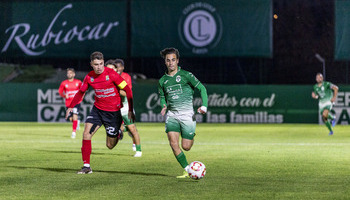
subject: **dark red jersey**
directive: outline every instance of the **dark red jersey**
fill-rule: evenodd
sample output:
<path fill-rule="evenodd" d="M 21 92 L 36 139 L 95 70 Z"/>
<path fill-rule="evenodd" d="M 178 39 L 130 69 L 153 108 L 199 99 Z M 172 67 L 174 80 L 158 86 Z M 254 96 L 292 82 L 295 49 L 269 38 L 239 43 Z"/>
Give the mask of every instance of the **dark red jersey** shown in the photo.
<path fill-rule="evenodd" d="M 75 79 L 72 81 L 66 80 L 61 83 L 59 88 L 59 92 L 60 96 L 62 96 L 65 100 L 65 105 L 68 107 L 71 103 L 75 94 L 78 92 L 82 84 L 81 80 Z M 68 98 L 66 98 L 66 94 L 68 94 Z M 80 99 L 80 101 L 79 104 L 81 101 Z"/>
<path fill-rule="evenodd" d="M 114 112 L 119 110 L 122 106 L 121 97 L 120 99 L 119 90 L 122 89 L 126 91 L 129 104 L 129 111 L 130 109 L 130 102 L 132 106 L 132 94 L 131 90 L 124 79 L 117 73 L 113 70 L 109 68 L 105 67 L 103 72 L 101 74 L 97 74 L 93 71 L 89 72 L 87 76 L 85 77 L 82 85 L 79 91 L 75 96 L 72 102 L 69 107 L 72 108 L 75 106 L 78 101 L 84 94 L 90 86 L 94 89 L 95 93 L 95 100 L 94 104 L 97 108 L 101 110 Z M 134 109 L 132 107 L 131 111 Z"/>

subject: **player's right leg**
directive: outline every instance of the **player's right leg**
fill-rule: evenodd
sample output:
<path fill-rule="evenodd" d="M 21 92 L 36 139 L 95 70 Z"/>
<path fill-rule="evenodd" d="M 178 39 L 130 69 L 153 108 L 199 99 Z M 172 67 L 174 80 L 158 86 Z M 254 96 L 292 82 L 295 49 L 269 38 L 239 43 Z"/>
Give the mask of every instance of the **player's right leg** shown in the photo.
<path fill-rule="evenodd" d="M 181 131 L 179 122 L 174 118 L 168 116 L 166 120 L 166 131 L 168 138 L 169 143 L 172 149 L 173 153 L 176 158 L 178 162 L 184 170 L 183 175 L 179 176 L 176 177 L 178 178 L 188 178 L 189 176 L 187 172 L 188 164 L 187 160 L 185 155 L 181 149 L 179 143 L 180 131 Z"/>
<path fill-rule="evenodd" d="M 130 128 L 134 128 L 130 126 L 135 124 L 128 118 L 128 112 L 123 111 L 123 109 L 121 110 L 122 112 L 123 123 L 121 127 L 121 128 L 123 132 L 126 131 L 127 131 L 129 136 L 131 137 L 133 142 L 132 146 L 132 150 L 136 152 L 136 154 L 134 155 L 138 154 L 138 155 L 134 157 L 141 157 L 142 153 L 141 150 L 141 146 L 138 146 L 139 152 L 137 153 L 137 149 L 136 145 L 139 145 L 141 144 L 139 142 L 136 144 L 136 141 L 134 135 L 135 134 L 139 135 L 135 126 L 135 130 L 130 130 Z M 137 137 L 139 138 L 139 136 L 135 136 Z M 136 134 L 135 132 L 136 130 Z M 139 141 L 139 139 L 137 140 Z"/>
<path fill-rule="evenodd" d="M 336 124 L 336 115 L 334 109 L 333 111 L 331 107 L 328 114 L 328 121 L 329 119 L 333 128 Z"/>

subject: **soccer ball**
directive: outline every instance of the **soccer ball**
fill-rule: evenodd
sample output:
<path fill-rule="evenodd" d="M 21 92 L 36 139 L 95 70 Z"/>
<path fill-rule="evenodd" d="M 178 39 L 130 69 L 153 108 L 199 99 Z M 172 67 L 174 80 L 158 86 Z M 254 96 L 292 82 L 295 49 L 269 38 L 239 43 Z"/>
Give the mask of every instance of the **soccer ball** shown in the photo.
<path fill-rule="evenodd" d="M 196 180 L 200 179 L 204 177 L 206 173 L 206 168 L 204 164 L 201 162 L 199 161 L 196 161 L 192 162 L 189 166 L 188 173 L 190 177 L 191 178 Z"/>

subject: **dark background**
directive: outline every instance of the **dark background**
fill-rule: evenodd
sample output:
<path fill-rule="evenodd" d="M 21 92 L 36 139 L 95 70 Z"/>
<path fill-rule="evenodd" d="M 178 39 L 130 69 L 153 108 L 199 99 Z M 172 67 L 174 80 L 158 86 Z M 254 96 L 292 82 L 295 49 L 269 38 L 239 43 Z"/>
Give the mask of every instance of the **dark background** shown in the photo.
<path fill-rule="evenodd" d="M 311 84 L 315 83 L 315 76 L 317 72 L 323 72 L 322 63 L 315 56 L 316 52 L 326 59 L 326 80 L 330 81 L 337 84 L 349 84 L 349 77 L 348 62 L 334 61 L 334 49 L 335 39 L 334 26 L 335 22 L 334 17 L 335 3 L 331 0 L 273 0 L 273 14 L 277 14 L 278 18 L 273 20 L 273 58 L 267 58 L 217 57 L 180 57 L 180 65 L 185 69 L 194 73 L 203 83 L 222 84 Z M 128 56 L 124 59 L 126 63 L 126 72 L 137 73 L 143 74 L 148 78 L 158 79 L 164 74 L 165 68 L 164 62 L 161 57 L 141 58 L 137 58 Z M 24 58 L 20 59 L 0 58 L 0 62 L 20 64 L 50 64 L 57 68 L 62 68 L 73 67 L 78 70 L 83 71 L 87 71 L 91 70 L 89 63 L 89 55 L 84 59 L 36 59 Z M 128 9 L 128 17 L 132 10 Z M 107 60 L 111 58 L 104 58 Z"/>

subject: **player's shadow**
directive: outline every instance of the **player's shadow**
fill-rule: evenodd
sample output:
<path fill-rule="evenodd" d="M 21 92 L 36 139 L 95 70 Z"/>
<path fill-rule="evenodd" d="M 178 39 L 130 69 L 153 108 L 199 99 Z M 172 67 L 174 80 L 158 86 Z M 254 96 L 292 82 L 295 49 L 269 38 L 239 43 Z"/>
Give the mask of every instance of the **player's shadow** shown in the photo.
<path fill-rule="evenodd" d="M 165 174 L 140 172 L 130 171 L 118 171 L 100 170 L 93 170 L 93 173 L 99 172 L 102 173 L 121 174 L 139 175 L 146 176 L 154 176 L 169 177 L 173 177 Z M 41 167 L 35 167 L 17 166 L 5 166 L 8 167 L 19 169 L 24 169 L 22 170 L 29 169 L 38 169 L 47 171 L 56 172 L 63 173 L 61 172 L 68 173 L 76 173 L 77 171 L 76 169 L 60 168 Z"/>

